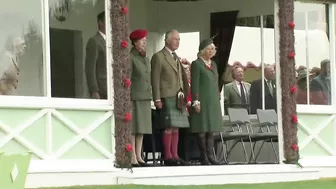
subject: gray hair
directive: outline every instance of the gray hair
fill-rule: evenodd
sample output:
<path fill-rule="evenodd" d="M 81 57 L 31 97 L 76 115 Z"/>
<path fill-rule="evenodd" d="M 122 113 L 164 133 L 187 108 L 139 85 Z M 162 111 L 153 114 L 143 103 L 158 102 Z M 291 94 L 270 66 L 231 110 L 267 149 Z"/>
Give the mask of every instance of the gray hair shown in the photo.
<path fill-rule="evenodd" d="M 268 69 L 269 68 L 275 68 L 275 66 L 271 64 L 268 64 L 264 65 L 264 70 Z"/>
<path fill-rule="evenodd" d="M 167 42 L 171 37 L 173 33 L 178 33 L 178 31 L 174 29 L 167 31 L 165 34 L 164 40 L 166 44 Z"/>

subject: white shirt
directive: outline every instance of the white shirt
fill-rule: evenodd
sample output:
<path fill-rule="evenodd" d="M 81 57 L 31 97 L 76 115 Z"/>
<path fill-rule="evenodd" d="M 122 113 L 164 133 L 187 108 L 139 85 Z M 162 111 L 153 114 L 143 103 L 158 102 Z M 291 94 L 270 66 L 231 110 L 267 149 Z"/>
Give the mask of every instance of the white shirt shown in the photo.
<path fill-rule="evenodd" d="M 269 90 L 270 88 L 269 84 L 270 86 L 271 84 L 272 89 L 275 89 L 275 84 L 274 86 L 273 81 L 269 80 L 268 81 L 265 77 L 265 79 L 267 86 L 266 86 Z M 273 91 L 269 91 L 272 92 L 273 94 Z"/>
<path fill-rule="evenodd" d="M 241 92 L 240 82 L 239 82 L 235 80 L 236 85 L 239 93 L 240 96 L 241 94 Z M 241 83 L 242 83 L 244 91 L 245 97 L 247 94 L 247 93 L 243 80 Z"/>
<path fill-rule="evenodd" d="M 174 57 L 173 53 L 174 53 L 172 50 L 167 47 L 164 48 L 170 53 L 172 57 Z"/>
<path fill-rule="evenodd" d="M 98 31 L 101 36 L 102 36 L 105 41 L 106 41 L 106 35 L 100 31 Z"/>

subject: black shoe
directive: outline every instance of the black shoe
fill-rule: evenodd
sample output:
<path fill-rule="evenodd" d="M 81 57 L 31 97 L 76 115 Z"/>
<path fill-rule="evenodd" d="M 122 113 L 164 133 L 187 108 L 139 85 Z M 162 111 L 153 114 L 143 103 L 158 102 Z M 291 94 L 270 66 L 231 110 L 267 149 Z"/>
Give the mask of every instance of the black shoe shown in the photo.
<path fill-rule="evenodd" d="M 134 168 L 142 166 L 139 164 L 131 164 L 131 166 Z"/>
<path fill-rule="evenodd" d="M 211 164 L 207 158 L 206 158 L 202 160 L 201 161 L 201 165 L 211 165 Z"/>
<path fill-rule="evenodd" d="M 169 160 L 164 160 L 164 165 L 167 166 L 177 166 L 178 164 L 178 162 L 176 160 L 172 159 L 167 159 Z"/>
<path fill-rule="evenodd" d="M 140 167 L 149 167 L 152 166 L 146 163 L 140 162 L 139 162 Z"/>
<path fill-rule="evenodd" d="M 209 158 L 209 163 L 210 161 L 211 165 L 223 165 L 221 163 L 213 159 L 210 160 Z"/>
<path fill-rule="evenodd" d="M 176 160 L 179 166 L 188 166 L 191 164 L 189 162 L 182 160 L 184 159 L 179 158 Z"/>

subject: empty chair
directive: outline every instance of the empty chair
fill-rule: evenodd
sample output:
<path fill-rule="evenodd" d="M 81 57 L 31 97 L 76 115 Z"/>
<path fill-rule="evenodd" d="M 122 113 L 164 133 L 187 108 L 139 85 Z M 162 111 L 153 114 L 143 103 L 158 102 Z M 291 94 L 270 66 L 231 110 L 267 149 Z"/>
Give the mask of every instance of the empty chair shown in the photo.
<path fill-rule="evenodd" d="M 277 133 L 265 132 L 263 132 L 263 127 L 266 125 L 258 123 L 254 124 L 251 123 L 250 120 L 248 113 L 246 109 L 240 108 L 235 109 L 233 108 L 229 108 L 229 110 L 228 110 L 230 122 L 237 122 L 242 123 L 239 125 L 242 132 L 249 133 L 249 137 L 251 148 L 251 153 L 250 162 L 252 158 L 254 163 L 256 163 L 257 156 L 255 156 L 254 149 L 255 151 L 255 146 L 257 142 L 267 142 L 277 138 Z M 273 142 L 270 143 L 274 152 L 275 152 L 275 148 Z M 260 148 L 260 152 L 263 146 L 263 144 Z M 258 156 L 260 153 L 259 151 Z"/>
<path fill-rule="evenodd" d="M 249 161 L 248 156 L 244 142 L 249 141 L 249 133 L 245 133 L 240 130 L 240 122 L 224 122 L 224 126 L 223 130 L 219 134 L 215 135 L 215 144 L 221 143 L 223 153 L 218 153 L 220 152 L 216 149 L 215 151 L 217 159 L 218 160 L 219 160 L 223 159 L 224 163 L 229 163 L 228 160 L 230 153 L 237 145 L 239 143 L 241 144 L 245 158 L 246 163 L 250 162 Z M 227 142 L 229 141 L 233 141 L 233 143 L 230 148 Z"/>
<path fill-rule="evenodd" d="M 261 132 L 270 133 L 271 133 L 277 136 L 272 137 L 269 141 L 265 141 L 263 142 L 261 147 L 257 153 L 256 156 L 257 158 L 259 154 L 261 150 L 261 149 L 265 142 L 267 142 L 271 143 L 273 151 L 276 159 L 276 163 L 279 162 L 278 155 L 278 154 L 274 147 L 274 142 L 278 142 L 278 116 L 275 110 L 271 109 L 265 110 L 257 109 L 257 112 L 258 120 L 261 126 L 260 129 Z"/>

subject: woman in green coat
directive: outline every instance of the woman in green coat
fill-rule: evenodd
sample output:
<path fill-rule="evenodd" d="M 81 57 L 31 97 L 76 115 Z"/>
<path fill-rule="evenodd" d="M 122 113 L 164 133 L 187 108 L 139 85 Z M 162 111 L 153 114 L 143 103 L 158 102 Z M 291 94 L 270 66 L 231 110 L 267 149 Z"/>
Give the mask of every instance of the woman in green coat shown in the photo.
<path fill-rule="evenodd" d="M 197 133 L 199 137 L 199 146 L 201 154 L 201 163 L 204 165 L 219 165 L 220 163 L 215 160 L 213 152 L 214 141 L 213 133 L 221 131 L 222 120 L 222 116 L 220 104 L 220 94 L 218 86 L 218 73 L 216 63 L 210 59 L 216 54 L 216 48 L 211 39 L 209 39 L 201 42 L 199 49 L 198 59 L 191 63 L 191 79 L 192 105 L 192 109 L 190 113 L 191 121 L 190 129 L 192 133 Z"/>
<path fill-rule="evenodd" d="M 142 158 L 142 154 L 143 134 L 152 134 L 151 107 L 152 94 L 151 83 L 151 66 L 145 52 L 146 52 L 146 42 L 147 30 L 134 30 L 130 35 L 130 39 L 132 42 L 133 47 L 130 52 L 131 64 L 131 97 L 133 109 L 132 112 L 132 124 L 133 128 L 132 135 L 132 145 L 134 146 L 133 150 L 132 159 L 132 166 L 135 167 L 143 166 L 147 166 L 147 165 Z"/>

